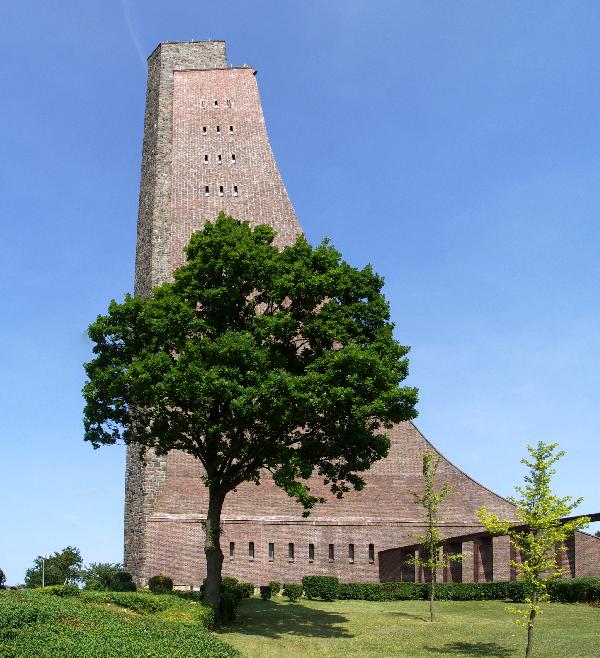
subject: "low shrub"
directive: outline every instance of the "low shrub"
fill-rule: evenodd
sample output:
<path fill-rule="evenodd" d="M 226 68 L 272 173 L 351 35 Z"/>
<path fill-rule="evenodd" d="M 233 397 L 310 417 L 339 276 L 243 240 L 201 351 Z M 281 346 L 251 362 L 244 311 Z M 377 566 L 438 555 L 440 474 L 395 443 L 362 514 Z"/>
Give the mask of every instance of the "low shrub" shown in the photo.
<path fill-rule="evenodd" d="M 320 599 L 326 601 L 333 601 L 338 597 L 339 585 L 339 581 L 337 577 L 329 576 L 307 576 L 302 579 L 302 583 L 305 595 L 310 599 Z"/>
<path fill-rule="evenodd" d="M 240 600 L 236 594 L 228 591 L 221 592 L 218 619 L 220 623 L 228 623 L 235 620 L 237 617 L 237 613 Z"/>
<path fill-rule="evenodd" d="M 238 594 L 240 598 L 249 598 L 253 596 L 255 587 L 252 583 L 244 582 L 240 582 L 238 585 Z"/>
<path fill-rule="evenodd" d="M 173 591 L 173 583 L 172 579 L 168 577 L 161 574 L 161 575 L 152 576 L 148 582 L 148 587 L 151 592 L 155 594 L 167 594 Z"/>
<path fill-rule="evenodd" d="M 271 589 L 272 595 L 278 595 L 281 590 L 281 583 L 277 581 L 270 581 L 269 585 Z"/>
<path fill-rule="evenodd" d="M 46 594 L 62 597 L 71 597 L 80 595 L 80 590 L 76 585 L 72 584 L 66 584 L 64 585 L 53 585 L 42 588 L 37 588 L 36 591 L 41 593 Z"/>
<path fill-rule="evenodd" d="M 566 579 L 559 579 L 553 580 L 548 583 L 548 593 L 553 601 L 568 603 L 580 602 L 589 603 L 600 603 L 600 577 L 590 577 L 586 578 Z"/>
<path fill-rule="evenodd" d="M 272 594 L 272 590 L 270 585 L 266 585 L 268 586 L 260 586 L 260 596 L 262 600 L 267 600 L 271 599 Z"/>
<path fill-rule="evenodd" d="M 301 598 L 303 591 L 303 584 L 283 584 L 283 595 L 288 598 L 289 602 L 294 602 Z"/>
<path fill-rule="evenodd" d="M 137 588 L 132 578 L 131 574 L 125 571 L 119 571 L 114 577 L 111 581 L 109 587 L 110 591 L 121 592 L 135 592 Z"/>

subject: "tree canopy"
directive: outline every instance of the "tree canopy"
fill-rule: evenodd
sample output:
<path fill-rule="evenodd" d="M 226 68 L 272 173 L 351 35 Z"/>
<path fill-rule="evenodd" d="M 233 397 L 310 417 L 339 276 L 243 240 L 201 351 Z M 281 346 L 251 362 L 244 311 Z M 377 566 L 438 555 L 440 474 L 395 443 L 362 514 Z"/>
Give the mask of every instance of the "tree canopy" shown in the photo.
<path fill-rule="evenodd" d="M 80 572 L 83 563 L 81 553 L 79 548 L 68 546 L 63 549 L 54 553 L 47 558 L 43 567 L 44 573 L 44 583 L 46 586 L 51 585 L 60 585 L 70 582 L 75 582 L 79 580 Z M 34 561 L 34 565 L 26 571 L 25 578 L 25 585 L 28 587 L 42 587 L 42 556 L 38 556 Z"/>
<path fill-rule="evenodd" d="M 111 302 L 107 312 L 89 326 L 95 357 L 85 366 L 88 377 L 85 387 L 85 439 L 96 447 L 123 441 L 154 449 L 158 455 L 181 449 L 201 461 L 205 471 L 204 484 L 210 489 L 206 531 L 208 572 L 207 599 L 219 600 L 211 588 L 211 549 L 221 556 L 218 539 L 220 513 L 225 495 L 246 480 L 259 482 L 263 468 L 271 472 L 275 482 L 309 509 L 318 501 L 305 482 L 313 473 L 325 481 L 336 496 L 365 485 L 361 473 L 387 454 L 389 442 L 385 432 L 393 423 L 416 417 L 417 389 L 400 385 L 408 373 L 407 349 L 394 339 L 388 304 L 382 293 L 383 279 L 369 267 L 353 269 L 326 240 L 314 249 L 303 236 L 281 251 L 273 245 L 274 231 L 265 225 L 255 227 L 223 215 L 194 234 L 186 250 L 187 263 L 174 272 L 173 281 L 159 286 L 147 298 L 127 296 L 122 303 Z"/>

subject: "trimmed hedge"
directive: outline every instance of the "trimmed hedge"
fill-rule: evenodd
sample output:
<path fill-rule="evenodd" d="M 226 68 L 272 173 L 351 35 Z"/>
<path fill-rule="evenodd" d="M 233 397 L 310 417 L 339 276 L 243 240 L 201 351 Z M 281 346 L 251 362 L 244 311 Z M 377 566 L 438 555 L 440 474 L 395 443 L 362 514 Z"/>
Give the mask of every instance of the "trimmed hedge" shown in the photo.
<path fill-rule="evenodd" d="M 281 583 L 277 581 L 271 581 L 270 580 L 269 585 L 271 589 L 272 595 L 278 595 L 281 590 Z"/>
<path fill-rule="evenodd" d="M 48 594 L 57 596 L 61 597 L 65 597 L 80 596 L 80 589 L 76 585 L 72 584 L 66 584 L 64 585 L 53 585 L 42 588 L 36 588 L 35 592 L 36 591 L 44 594 Z"/>
<path fill-rule="evenodd" d="M 160 574 L 151 577 L 148 582 L 148 587 L 151 592 L 157 594 L 167 594 L 173 591 L 173 583 L 172 579 L 164 575 Z"/>
<path fill-rule="evenodd" d="M 267 600 L 271 599 L 272 594 L 272 590 L 270 585 L 266 585 L 268 586 L 260 586 L 260 596 L 262 600 Z"/>
<path fill-rule="evenodd" d="M 339 581 L 337 577 L 329 576 L 305 576 L 302 581 L 304 592 L 307 598 L 312 600 L 319 599 L 326 601 L 335 601 L 339 594 Z"/>
<path fill-rule="evenodd" d="M 303 591 L 303 586 L 300 584 L 283 584 L 283 595 L 288 598 L 289 602 L 294 602 L 301 598 Z"/>
<path fill-rule="evenodd" d="M 523 602 L 527 595 L 527 588 L 524 582 L 517 581 L 505 582 L 461 583 L 436 583 L 436 599 L 441 600 L 472 601 L 470 600 L 509 600 L 515 602 Z M 429 584 L 412 582 L 389 582 L 372 584 L 350 583 L 339 583 L 338 598 L 343 599 L 382 601 L 429 599 Z M 582 578 L 578 579 L 557 579 L 548 582 L 548 592 L 552 601 L 569 603 L 573 602 L 593 603 L 600 602 L 600 578 Z"/>

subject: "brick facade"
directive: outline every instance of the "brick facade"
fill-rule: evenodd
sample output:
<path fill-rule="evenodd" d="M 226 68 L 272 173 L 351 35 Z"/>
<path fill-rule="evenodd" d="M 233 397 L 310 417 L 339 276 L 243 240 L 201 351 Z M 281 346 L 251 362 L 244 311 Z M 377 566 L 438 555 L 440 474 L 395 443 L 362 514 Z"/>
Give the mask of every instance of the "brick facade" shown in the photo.
<path fill-rule="evenodd" d="M 255 224 L 268 223 L 276 229 L 278 246 L 291 243 L 301 230 L 276 165 L 267 135 L 253 68 L 228 66 L 223 41 L 160 44 L 148 59 L 148 83 L 139 210 L 135 294 L 146 295 L 183 263 L 183 248 L 193 232 L 222 211 Z M 260 486 L 245 483 L 227 497 L 223 512 L 224 573 L 262 585 L 270 580 L 297 581 L 308 574 L 333 574 L 345 581 L 414 580 L 416 570 L 392 558 L 389 549 L 409 543 L 422 529 L 422 518 L 409 493 L 421 486 L 422 453 L 435 450 L 412 423 L 401 423 L 390 430 L 391 454 L 368 471 L 365 490 L 348 494 L 341 501 L 331 497 L 321 482 L 310 482 L 312 491 L 329 499 L 305 520 L 301 508 L 265 476 Z M 127 455 L 125 510 L 125 567 L 140 585 L 159 572 L 171 576 L 177 586 L 199 586 L 205 574 L 202 522 L 208 505 L 198 462 L 180 451 L 159 458 L 148 450 L 143 464 L 135 447 L 129 447 Z M 475 512 L 482 504 L 504 516 L 512 514 L 511 504 L 484 488 L 443 458 L 438 474 L 454 486 L 447 501 L 442 531 L 447 538 L 481 532 Z M 476 579 L 493 577 L 492 543 L 478 539 L 468 542 L 477 558 L 472 566 L 457 567 L 442 576 L 447 579 Z M 581 568 L 590 571 L 593 557 Z M 586 545 L 583 549 L 592 557 L 595 551 Z M 461 544 L 454 544 L 448 550 L 460 551 Z"/>

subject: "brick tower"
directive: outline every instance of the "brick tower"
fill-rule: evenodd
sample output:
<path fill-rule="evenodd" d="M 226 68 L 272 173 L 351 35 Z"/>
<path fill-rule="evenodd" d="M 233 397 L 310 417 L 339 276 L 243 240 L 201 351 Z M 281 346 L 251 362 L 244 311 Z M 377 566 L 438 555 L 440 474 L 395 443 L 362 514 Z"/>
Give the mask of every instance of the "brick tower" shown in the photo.
<path fill-rule="evenodd" d="M 279 247 L 291 242 L 301 231 L 270 148 L 253 68 L 229 66 L 223 41 L 160 44 L 148 59 L 148 81 L 137 241 L 135 292 L 145 296 L 183 263 L 183 249 L 193 232 L 221 211 L 254 224 L 268 223 L 276 230 Z M 365 490 L 347 494 L 343 500 L 330 499 L 305 519 L 301 507 L 276 487 L 267 475 L 260 486 L 246 483 L 227 497 L 223 511 L 223 572 L 261 585 L 272 580 L 296 582 L 308 574 L 332 574 L 346 581 L 362 582 L 419 577 L 406 571 L 394 550 L 410 544 L 415 534 L 422 530 L 422 518 L 409 493 L 421 486 L 422 453 L 435 450 L 412 423 L 401 423 L 391 430 L 391 454 L 368 471 Z M 160 458 L 148 451 L 143 465 L 135 448 L 129 448 L 127 455 L 125 514 L 125 567 L 140 585 L 159 572 L 171 576 L 177 586 L 199 586 L 205 574 L 202 524 L 208 507 L 199 462 L 179 451 Z M 469 550 L 473 557 L 460 567 L 462 574 L 448 573 L 443 578 L 473 580 L 509 577 L 509 548 L 505 538 L 493 539 L 483 534 L 475 512 L 482 504 L 502 515 L 510 515 L 513 507 L 443 459 L 439 476 L 454 486 L 444 510 L 443 536 L 448 538 L 447 550 Z M 326 487 L 314 481 L 311 492 L 327 497 Z"/>

